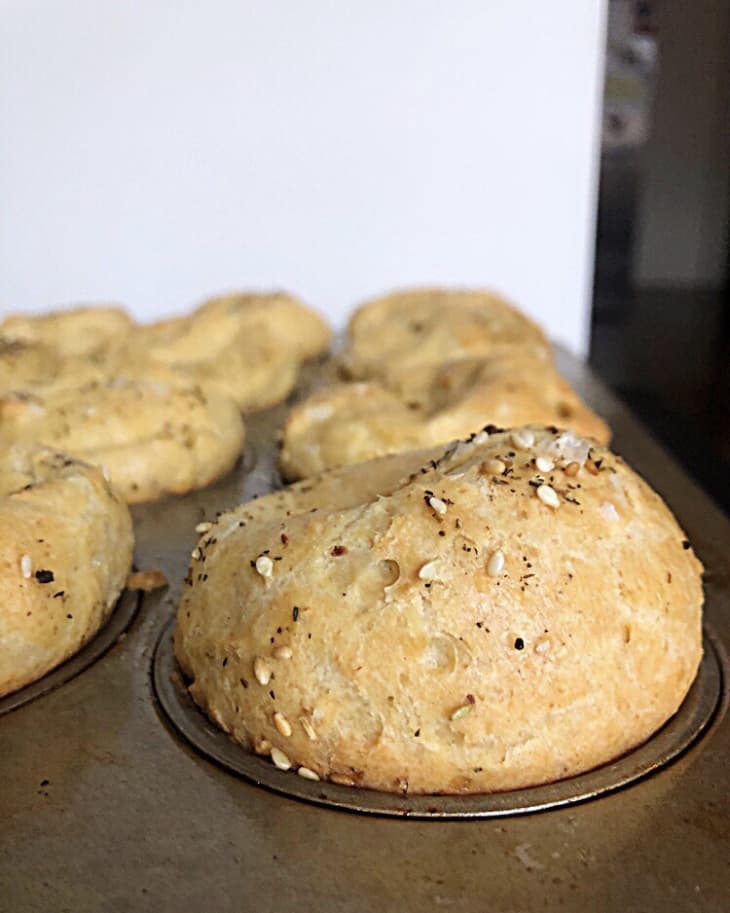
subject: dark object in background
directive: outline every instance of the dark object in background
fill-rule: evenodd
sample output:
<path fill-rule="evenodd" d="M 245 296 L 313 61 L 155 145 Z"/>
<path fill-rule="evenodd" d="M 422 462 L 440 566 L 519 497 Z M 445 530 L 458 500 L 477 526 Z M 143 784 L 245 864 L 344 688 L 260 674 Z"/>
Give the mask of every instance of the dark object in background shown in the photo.
<path fill-rule="evenodd" d="M 730 4 L 704 0 L 695 7 L 673 0 L 653 4 L 614 0 L 610 4 L 591 348 L 590 361 L 691 474 L 730 512 L 730 302 L 728 294 L 728 187 L 730 183 L 730 133 L 726 111 L 730 96 L 728 67 Z"/>

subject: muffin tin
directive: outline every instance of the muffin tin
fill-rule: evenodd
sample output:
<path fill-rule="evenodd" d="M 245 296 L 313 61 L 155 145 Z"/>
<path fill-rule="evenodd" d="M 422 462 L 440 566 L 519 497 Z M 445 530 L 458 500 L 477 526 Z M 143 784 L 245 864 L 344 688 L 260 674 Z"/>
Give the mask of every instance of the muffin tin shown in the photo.
<path fill-rule="evenodd" d="M 0 821 L 0 911 L 72 910 L 87 911 L 272 910 L 404 911 L 443 908 L 454 911 L 511 910 L 718 910 L 730 906 L 728 877 L 730 727 L 727 720 L 730 631 L 730 523 L 581 364 L 562 354 L 561 367 L 589 403 L 606 417 L 616 431 L 615 447 L 663 494 L 687 531 L 706 567 L 705 656 L 699 677 L 679 713 L 648 743 L 611 765 L 559 784 L 484 797 L 402 797 L 304 781 L 236 748 L 187 700 L 171 651 L 170 630 L 198 521 L 277 485 L 275 433 L 286 411 L 280 407 L 250 419 L 247 455 L 234 474 L 205 490 L 158 504 L 134 508 L 138 566 L 162 568 L 171 588 L 146 596 L 121 641 L 129 619 L 98 654 L 40 692 L 43 696 L 0 716 Z M 124 598 L 111 621 L 121 621 Z"/>

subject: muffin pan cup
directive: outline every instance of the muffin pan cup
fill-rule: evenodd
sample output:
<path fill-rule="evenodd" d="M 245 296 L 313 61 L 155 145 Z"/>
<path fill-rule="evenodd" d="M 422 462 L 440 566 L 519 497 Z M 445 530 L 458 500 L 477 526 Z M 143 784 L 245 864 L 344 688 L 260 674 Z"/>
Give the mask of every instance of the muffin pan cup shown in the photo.
<path fill-rule="evenodd" d="M 393 910 L 404 913 L 443 908 L 458 912 L 554 910 L 714 911 L 728 908 L 730 724 L 727 718 L 730 635 L 730 523 L 585 367 L 561 352 L 560 367 L 582 395 L 615 429 L 615 448 L 667 499 L 706 567 L 705 654 L 699 677 L 678 714 L 647 743 L 615 762 L 581 776 L 543 787 L 477 797 L 389 795 L 303 780 L 234 745 L 188 700 L 173 659 L 170 632 L 199 522 L 281 483 L 276 472 L 276 434 L 286 411 L 284 406 L 248 418 L 247 455 L 229 477 L 184 497 L 134 508 L 137 565 L 163 569 L 171 587 L 145 596 L 125 636 L 82 672 L 0 717 L 0 911 L 146 911 L 215 910 L 222 913 L 251 909 L 280 912 L 335 909 L 347 913 Z"/>

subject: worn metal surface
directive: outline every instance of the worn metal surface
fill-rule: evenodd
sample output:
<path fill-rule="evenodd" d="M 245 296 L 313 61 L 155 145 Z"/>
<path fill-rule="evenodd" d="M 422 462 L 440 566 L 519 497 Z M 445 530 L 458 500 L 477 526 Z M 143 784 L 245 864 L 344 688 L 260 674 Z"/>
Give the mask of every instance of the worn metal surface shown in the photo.
<path fill-rule="evenodd" d="M 125 638 L 79 676 L 0 719 L 0 910 L 14 913 L 116 911 L 272 911 L 419 911 L 429 909 L 510 913 L 538 910 L 595 911 L 718 911 L 730 908 L 730 729 L 726 674 L 721 707 L 702 739 L 668 767 L 624 789 L 572 807 L 505 818 L 467 821 L 423 821 L 363 816 L 311 805 L 261 789 L 203 759 L 169 726 L 154 699 L 151 674 L 154 646 L 173 614 L 195 534 L 193 527 L 199 520 L 267 488 L 274 455 L 266 436 L 283 411 L 249 422 L 255 466 L 201 492 L 135 510 L 138 564 L 162 567 L 172 582 L 170 590 L 148 596 Z M 684 526 L 706 566 L 707 619 L 725 670 L 730 642 L 730 523 L 627 413 L 580 364 L 563 357 L 563 370 L 616 430 L 615 447 L 664 495 Z"/>

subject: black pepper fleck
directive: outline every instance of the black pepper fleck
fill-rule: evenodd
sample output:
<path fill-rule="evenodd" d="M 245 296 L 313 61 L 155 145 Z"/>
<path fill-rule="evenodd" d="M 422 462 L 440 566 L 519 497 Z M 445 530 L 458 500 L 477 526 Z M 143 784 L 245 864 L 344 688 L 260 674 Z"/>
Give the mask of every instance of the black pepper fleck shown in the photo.
<path fill-rule="evenodd" d="M 46 584 L 54 581 L 54 575 L 52 570 L 41 569 L 35 572 L 35 577 L 38 582 L 42 584 Z"/>
<path fill-rule="evenodd" d="M 514 642 L 514 646 L 516 650 L 523 650 L 525 645 L 524 642 L 523 638 L 519 637 L 517 637 Z"/>

